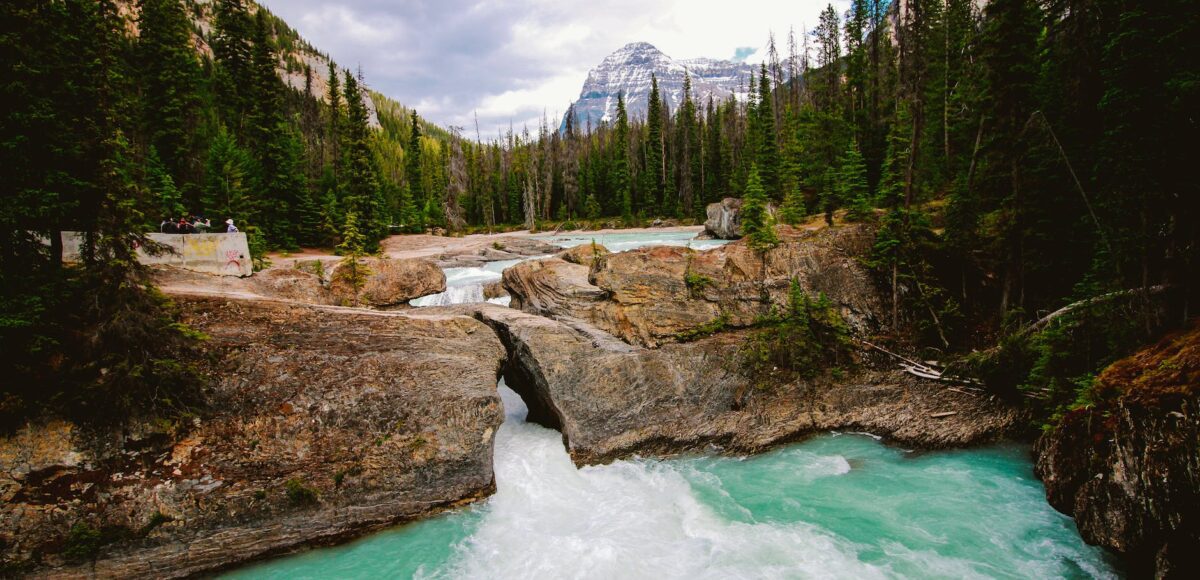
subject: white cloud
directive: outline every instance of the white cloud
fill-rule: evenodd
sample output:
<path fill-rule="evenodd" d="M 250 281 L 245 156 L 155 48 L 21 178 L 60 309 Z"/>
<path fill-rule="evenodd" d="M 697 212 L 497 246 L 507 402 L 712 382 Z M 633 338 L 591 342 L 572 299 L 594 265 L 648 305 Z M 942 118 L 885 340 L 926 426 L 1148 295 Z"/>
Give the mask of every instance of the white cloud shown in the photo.
<path fill-rule="evenodd" d="M 786 55 L 788 30 L 815 26 L 818 14 L 829 2 L 822 0 L 771 1 L 767 0 L 593 0 L 589 2 L 552 0 L 260 0 L 319 49 L 331 55 L 340 65 L 352 68 L 361 65 L 369 86 L 417 110 L 434 123 L 467 127 L 472 134 L 477 111 L 483 135 L 495 135 L 498 128 L 536 126 L 543 114 L 558 115 L 576 98 L 589 70 L 613 51 L 630 42 L 647 41 L 674 58 L 710 57 L 728 59 L 741 47 L 764 47 L 769 33 L 774 30 L 779 51 Z M 831 2 L 840 11 L 847 9 L 848 0 Z M 749 60 L 762 59 L 762 49 Z"/>

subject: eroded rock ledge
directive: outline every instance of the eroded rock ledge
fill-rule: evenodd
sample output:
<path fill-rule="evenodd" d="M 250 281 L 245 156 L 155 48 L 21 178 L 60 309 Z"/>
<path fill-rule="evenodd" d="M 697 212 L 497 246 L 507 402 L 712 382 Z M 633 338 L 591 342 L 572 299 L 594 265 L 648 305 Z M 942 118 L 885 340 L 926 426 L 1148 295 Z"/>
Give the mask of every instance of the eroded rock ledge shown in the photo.
<path fill-rule="evenodd" d="M 494 435 L 504 414 L 494 385 L 506 352 L 492 331 L 471 317 L 396 314 L 261 300 L 176 296 L 188 323 L 208 334 L 206 372 L 213 378 L 212 407 L 205 419 L 178 429 L 146 426 L 129 433 L 82 434 L 71 424 L 34 425 L 0 442 L 0 488 L 4 501 L 0 516 L 0 536 L 7 561 L 41 558 L 41 571 L 54 575 L 116 577 L 176 577 L 203 573 L 313 544 L 334 542 L 488 495 L 494 490 L 492 455 Z M 77 521 L 99 530 L 118 531 L 125 539 L 102 548 L 98 562 L 82 567 L 67 567 L 61 555 L 64 539 Z"/>
<path fill-rule="evenodd" d="M 1098 389 L 1110 398 L 1066 414 L 1059 426 L 1043 435 L 1035 447 L 1037 475 L 1045 482 L 1048 500 L 1056 509 L 1074 516 L 1083 539 L 1121 553 L 1133 577 L 1190 578 L 1200 577 L 1200 562 L 1194 553 L 1200 542 L 1200 322 L 1188 332 L 1178 334 L 1114 364 L 1097 378 Z"/>
<path fill-rule="evenodd" d="M 510 358 L 505 375 L 508 383 L 531 404 L 531 419 L 560 429 L 572 459 L 579 465 L 602 463 L 630 455 L 668 455 L 715 445 L 732 452 L 753 452 L 812 433 L 834 430 L 866 431 L 921 448 L 957 447 L 997 440 L 1009 433 L 1017 419 L 1017 411 L 989 397 L 960 392 L 894 372 L 865 372 L 851 380 L 782 386 L 771 391 L 747 392 L 748 384 L 733 362 L 741 332 L 727 332 L 697 342 L 669 344 L 655 350 L 631 346 L 579 320 L 556 320 L 490 304 L 456 306 L 437 309 L 442 314 L 469 314 L 493 326 L 507 346 Z M 938 418 L 934 414 L 956 413 Z"/>

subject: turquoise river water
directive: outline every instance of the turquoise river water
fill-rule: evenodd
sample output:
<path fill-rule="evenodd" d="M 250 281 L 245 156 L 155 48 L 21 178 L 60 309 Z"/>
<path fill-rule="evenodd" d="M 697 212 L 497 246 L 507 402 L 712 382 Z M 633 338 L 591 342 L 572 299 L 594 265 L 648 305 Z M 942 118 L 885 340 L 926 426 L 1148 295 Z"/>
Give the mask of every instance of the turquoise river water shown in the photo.
<path fill-rule="evenodd" d="M 567 456 L 559 433 L 524 421 L 526 408 L 516 393 L 501 385 L 507 419 L 496 435 L 495 463 L 497 494 L 480 504 L 384 532 L 338 547 L 318 549 L 238 570 L 226 578 L 297 580 L 311 578 L 596 578 L 600 579 L 855 578 L 1110 578 L 1119 575 L 1106 553 L 1081 541 L 1072 520 L 1050 508 L 1033 473 L 1026 446 L 1007 445 L 959 451 L 918 453 L 884 445 L 865 434 L 828 434 L 754 457 L 703 456 L 668 460 L 635 459 L 577 469 Z"/>
<path fill-rule="evenodd" d="M 1120 576 L 1108 554 L 1082 542 L 1072 520 L 1050 507 L 1032 470 L 1028 446 L 1009 445 L 922 454 L 883 444 L 867 434 L 831 433 L 754 457 L 700 456 L 667 460 L 634 459 L 578 469 L 570 462 L 558 432 L 525 422 L 526 407 L 518 395 L 500 383 L 507 417 L 496 436 L 494 460 L 497 494 L 477 505 L 383 532 L 341 546 L 313 550 L 233 571 L 226 578 L 299 580 L 332 578 L 671 579 L 788 578 L 1110 578 Z M 501 270 L 516 261 L 447 270 L 448 291 L 413 303 L 420 306 L 483 301 L 482 284 L 499 279 Z M 649 245 L 689 245 L 701 250 L 724 242 L 691 240 L 691 233 L 668 232 L 647 234 L 563 235 L 549 240 L 565 247 L 595 240 L 616 252 Z"/>

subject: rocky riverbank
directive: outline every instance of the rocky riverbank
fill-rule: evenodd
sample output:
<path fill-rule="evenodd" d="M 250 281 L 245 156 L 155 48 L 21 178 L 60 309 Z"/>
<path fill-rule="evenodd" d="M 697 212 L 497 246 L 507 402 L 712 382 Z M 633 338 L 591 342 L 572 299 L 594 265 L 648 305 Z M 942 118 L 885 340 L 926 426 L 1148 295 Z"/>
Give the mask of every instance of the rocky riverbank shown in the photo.
<path fill-rule="evenodd" d="M 5 500 L 0 515 L 0 542 L 9 571 L 36 569 L 53 575 L 115 577 L 170 577 L 192 575 L 317 543 L 334 542 L 488 495 L 493 491 L 492 438 L 503 417 L 495 382 L 506 352 L 488 327 L 466 316 L 404 315 L 263 300 L 176 296 L 187 323 L 208 335 L 202 372 L 211 378 L 210 407 L 201 418 L 179 424 L 144 424 L 118 432 L 95 433 L 61 422 L 34 424 L 0 441 L 0 486 Z"/>
<path fill-rule="evenodd" d="M 1041 436 L 1036 446 L 1037 474 L 1045 483 L 1049 502 L 1062 512 L 1073 515 L 1084 539 L 1119 553 L 1128 564 L 1133 577 L 1196 578 L 1200 573 L 1195 551 L 1200 545 L 1200 368 L 1200 323 L 1187 331 L 1170 336 L 1158 343 L 1112 365 L 1097 380 L 1095 402 L 1068 413 L 1057 427 Z"/>

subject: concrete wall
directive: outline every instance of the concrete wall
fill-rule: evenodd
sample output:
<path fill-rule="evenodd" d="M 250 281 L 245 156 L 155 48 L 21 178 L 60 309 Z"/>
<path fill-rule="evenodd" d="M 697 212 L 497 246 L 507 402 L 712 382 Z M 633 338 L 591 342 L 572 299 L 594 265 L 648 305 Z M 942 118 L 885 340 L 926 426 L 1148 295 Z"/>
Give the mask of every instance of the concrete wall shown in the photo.
<path fill-rule="evenodd" d="M 186 234 L 171 234 L 151 233 L 146 235 L 149 239 L 167 247 L 171 250 L 153 257 L 140 248 L 138 253 L 140 261 L 145 264 L 163 264 L 213 275 L 246 277 L 252 275 L 252 264 L 245 232 L 232 233 Z M 81 236 L 80 232 L 63 232 L 64 261 L 78 261 Z"/>

